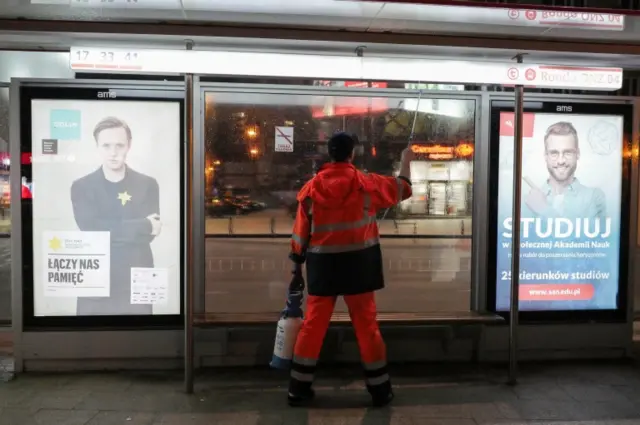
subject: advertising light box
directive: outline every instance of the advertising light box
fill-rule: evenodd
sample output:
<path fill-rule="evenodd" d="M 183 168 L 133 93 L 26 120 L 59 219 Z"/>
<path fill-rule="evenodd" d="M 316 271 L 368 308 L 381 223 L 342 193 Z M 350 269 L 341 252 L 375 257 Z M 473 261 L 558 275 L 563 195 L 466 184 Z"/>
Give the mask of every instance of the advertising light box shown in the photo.
<path fill-rule="evenodd" d="M 32 222 L 33 316 L 41 317 L 179 315 L 181 310 L 181 187 L 182 105 L 177 100 L 119 99 L 115 90 L 108 100 L 97 98 L 72 98 L 75 90 L 68 90 L 67 96 L 50 96 L 54 89 L 29 89 L 31 96 L 24 97 L 30 108 L 30 176 L 38 189 L 31 200 Z M 27 136 L 23 133 L 23 152 Z"/>
<path fill-rule="evenodd" d="M 538 103 L 538 108 L 526 108 L 523 118 L 523 148 L 519 287 L 520 307 L 521 311 L 617 310 L 621 307 L 623 282 L 626 278 L 626 224 L 628 189 L 624 171 L 626 166 L 625 152 L 629 124 L 625 106 L 614 105 L 603 108 L 598 105 L 559 106 Z M 510 304 L 513 182 L 514 118 L 513 109 L 493 107 L 494 143 L 498 144 L 495 172 L 497 187 L 495 250 L 495 310 L 508 312 Z"/>

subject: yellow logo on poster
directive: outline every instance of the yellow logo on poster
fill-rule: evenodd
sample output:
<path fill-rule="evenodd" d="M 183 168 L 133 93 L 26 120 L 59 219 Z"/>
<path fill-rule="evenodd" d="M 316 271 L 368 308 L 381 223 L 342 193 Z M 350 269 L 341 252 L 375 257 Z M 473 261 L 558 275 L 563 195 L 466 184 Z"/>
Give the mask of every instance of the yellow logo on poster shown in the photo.
<path fill-rule="evenodd" d="M 57 251 L 62 248 L 62 243 L 60 239 L 56 237 L 53 237 L 53 238 L 49 240 L 49 248 L 54 251 Z"/>

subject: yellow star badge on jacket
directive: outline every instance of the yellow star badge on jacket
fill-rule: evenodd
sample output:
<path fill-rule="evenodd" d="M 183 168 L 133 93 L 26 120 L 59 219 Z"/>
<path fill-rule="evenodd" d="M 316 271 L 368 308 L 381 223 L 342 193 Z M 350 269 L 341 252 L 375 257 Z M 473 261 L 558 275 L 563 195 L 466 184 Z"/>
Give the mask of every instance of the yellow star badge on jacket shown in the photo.
<path fill-rule="evenodd" d="M 118 193 L 118 198 L 123 206 L 124 206 L 128 203 L 127 202 L 131 201 L 132 197 L 127 191 L 126 191 L 122 193 Z"/>

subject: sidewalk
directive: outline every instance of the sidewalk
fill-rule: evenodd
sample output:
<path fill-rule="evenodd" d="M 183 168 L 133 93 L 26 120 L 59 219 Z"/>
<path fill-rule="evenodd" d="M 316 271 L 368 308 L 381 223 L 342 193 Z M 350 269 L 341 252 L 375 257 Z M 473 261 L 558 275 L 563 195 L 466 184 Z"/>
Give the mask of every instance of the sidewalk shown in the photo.
<path fill-rule="evenodd" d="M 640 424 L 640 369 L 636 365 L 584 364 L 577 365 L 530 365 L 523 367 L 520 383 L 517 387 L 505 386 L 505 368 L 474 370 L 464 365 L 405 366 L 392 368 L 397 397 L 392 407 L 378 410 L 366 408 L 368 401 L 357 367 L 339 369 L 326 368 L 317 381 L 318 398 L 311 409 L 292 409 L 285 405 L 285 375 L 271 370 L 216 370 L 196 379 L 196 395 L 184 395 L 180 373 L 140 373 L 56 375 L 24 375 L 9 383 L 0 384 L 0 425 L 162 425 L 402 425 L 517 425 L 532 424 L 567 425 L 588 424 L 627 425 Z"/>

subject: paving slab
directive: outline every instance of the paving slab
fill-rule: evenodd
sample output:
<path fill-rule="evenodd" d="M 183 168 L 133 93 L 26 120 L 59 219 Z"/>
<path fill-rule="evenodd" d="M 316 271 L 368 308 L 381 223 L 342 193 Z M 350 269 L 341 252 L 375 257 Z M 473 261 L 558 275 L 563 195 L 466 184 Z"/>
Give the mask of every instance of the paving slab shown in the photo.
<path fill-rule="evenodd" d="M 286 405 L 286 374 L 268 369 L 219 369 L 206 371 L 197 375 L 195 395 L 183 393 L 182 377 L 179 372 L 152 372 L 53 374 L 22 374 L 12 381 L 0 384 L 0 425 L 298 425 L 546 425 L 640 425 L 640 366 L 632 362 L 624 364 L 595 363 L 523 365 L 518 386 L 506 386 L 506 370 L 500 366 L 478 368 L 467 365 L 408 365 L 392 367 L 396 399 L 391 407 L 380 409 L 370 408 L 358 366 L 322 369 L 316 381 L 317 399 L 309 408 L 291 408 Z"/>

